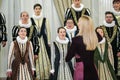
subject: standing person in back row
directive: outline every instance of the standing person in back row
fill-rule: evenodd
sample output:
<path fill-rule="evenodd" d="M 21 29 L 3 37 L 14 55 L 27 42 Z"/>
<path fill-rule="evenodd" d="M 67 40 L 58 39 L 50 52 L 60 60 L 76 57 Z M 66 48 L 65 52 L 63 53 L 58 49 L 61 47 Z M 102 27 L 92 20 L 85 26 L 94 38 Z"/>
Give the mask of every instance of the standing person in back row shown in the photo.
<path fill-rule="evenodd" d="M 31 17 L 32 21 L 32 24 L 35 25 L 36 25 L 36 30 L 37 28 L 38 35 L 37 35 L 39 40 L 39 44 L 41 47 L 38 54 L 38 58 L 36 60 L 36 78 L 39 80 L 48 80 L 50 75 L 50 67 L 51 69 L 50 60 L 50 54 L 51 56 L 50 51 L 51 53 L 50 48 L 50 35 L 51 37 L 49 22 L 48 24 L 48 19 L 46 19 L 46 18 L 42 16 L 42 7 L 41 5 L 37 3 L 37 4 L 34 5 L 33 10 L 34 8 L 34 13 L 32 19 Z"/>
<path fill-rule="evenodd" d="M 120 41 L 120 35 L 119 31 L 118 26 L 115 21 L 115 18 L 113 13 L 109 11 L 108 11 L 106 12 L 105 13 L 105 20 L 102 26 L 101 26 L 105 35 L 105 37 L 108 43 L 109 42 L 112 46 L 113 53 L 114 59 L 114 65 L 116 75 L 118 72 L 118 67 L 117 69 L 118 65 L 118 56 L 120 56 L 120 44 L 119 39 Z"/>
<path fill-rule="evenodd" d="M 90 12 L 88 8 L 85 8 L 83 4 L 81 4 L 81 0 L 71 0 L 73 1 L 73 5 L 72 3 L 71 8 L 68 8 L 65 13 L 65 22 L 66 24 L 66 20 L 69 18 L 72 18 L 74 21 L 75 26 L 79 26 L 77 24 L 80 17 L 84 15 L 86 15 L 90 16 Z M 77 28 L 78 30 L 78 27 Z"/>
<path fill-rule="evenodd" d="M 117 23 L 118 21 L 119 27 L 120 25 L 120 0 L 113 0 L 113 12 L 116 18 Z"/>

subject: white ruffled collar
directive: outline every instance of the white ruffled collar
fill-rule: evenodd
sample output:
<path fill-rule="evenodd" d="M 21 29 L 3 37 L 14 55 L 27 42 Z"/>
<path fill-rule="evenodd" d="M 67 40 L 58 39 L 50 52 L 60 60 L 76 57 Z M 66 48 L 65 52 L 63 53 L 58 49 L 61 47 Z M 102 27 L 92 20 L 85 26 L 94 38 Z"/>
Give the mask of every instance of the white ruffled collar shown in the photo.
<path fill-rule="evenodd" d="M 100 44 L 105 43 L 106 39 L 105 41 L 105 37 L 103 37 L 103 39 L 98 43 Z"/>
<path fill-rule="evenodd" d="M 76 11 L 81 11 L 84 7 L 83 3 L 82 5 L 81 3 L 79 8 L 76 8 L 74 4 L 72 4 L 72 8 Z"/>
<path fill-rule="evenodd" d="M 25 39 L 21 39 L 18 35 L 16 39 L 18 43 L 22 43 L 23 44 L 27 42 L 28 38 L 26 36 Z"/>
<path fill-rule="evenodd" d="M 23 24 L 21 20 L 19 20 L 19 23 L 20 27 L 24 27 L 27 28 L 31 27 L 32 24 L 29 18 L 28 24 Z"/>
<path fill-rule="evenodd" d="M 73 29 L 67 29 L 66 25 L 65 28 L 68 33 L 72 33 L 76 31 L 77 29 L 77 27 L 75 25 Z"/>
<path fill-rule="evenodd" d="M 113 12 L 116 16 L 120 16 L 120 10 L 119 12 L 114 10 L 113 8 Z"/>
<path fill-rule="evenodd" d="M 33 18 L 36 19 L 40 19 L 42 16 L 42 11 L 39 16 L 37 16 L 34 14 L 33 13 Z"/>
<path fill-rule="evenodd" d="M 115 26 L 115 21 L 112 21 L 112 23 L 108 23 L 105 21 L 102 23 L 107 27 L 111 27 Z"/>
<path fill-rule="evenodd" d="M 67 44 L 69 41 L 67 37 L 66 36 L 65 40 L 61 40 L 57 35 L 56 40 L 56 41 L 62 44 Z"/>

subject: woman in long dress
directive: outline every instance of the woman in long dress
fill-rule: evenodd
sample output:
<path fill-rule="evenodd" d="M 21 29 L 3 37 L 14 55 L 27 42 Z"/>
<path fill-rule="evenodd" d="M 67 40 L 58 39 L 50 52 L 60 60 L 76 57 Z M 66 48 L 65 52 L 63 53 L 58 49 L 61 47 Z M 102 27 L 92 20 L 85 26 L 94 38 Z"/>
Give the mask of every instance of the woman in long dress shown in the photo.
<path fill-rule="evenodd" d="M 72 43 L 68 51 L 67 55 L 65 59 L 67 62 L 71 60 L 74 56 L 76 60 L 76 62 L 74 70 L 74 80 L 99 80 L 98 76 L 97 71 L 95 68 L 94 63 L 94 52 L 98 42 L 98 39 L 96 33 L 95 33 L 93 24 L 92 19 L 88 16 L 84 16 L 86 15 L 82 16 L 79 20 L 78 24 L 79 32 L 77 36 L 73 38 L 72 39 Z"/>
<path fill-rule="evenodd" d="M 103 38 L 99 43 L 95 51 L 94 58 L 95 64 L 97 68 L 98 74 L 100 80 L 117 80 L 114 70 L 114 59 L 113 57 L 112 46 L 110 45 L 111 44 L 107 42 L 104 36 L 104 33 L 102 28 L 101 27 L 97 27 L 96 29 L 96 33 L 97 31 L 101 36 Z"/>
<path fill-rule="evenodd" d="M 49 80 L 50 74 L 50 67 L 51 69 L 50 60 L 50 55 L 51 55 L 50 51 L 51 53 L 50 48 L 50 39 L 51 41 L 50 36 L 51 32 L 50 34 L 50 28 L 49 24 L 48 19 L 42 16 L 42 6 L 38 3 L 33 6 L 34 12 L 32 19 L 31 17 L 32 21 L 32 24 L 37 26 L 36 27 L 38 33 L 37 37 L 38 35 L 39 46 L 40 44 L 39 52 L 37 56 L 35 56 L 36 58 L 36 78 L 39 80 Z"/>
<path fill-rule="evenodd" d="M 56 41 L 53 42 L 54 47 L 53 50 L 54 48 L 52 55 L 51 56 L 52 68 L 51 73 L 53 74 L 54 80 L 73 80 L 71 72 L 67 62 L 65 62 L 65 59 L 67 52 L 69 44 L 68 42 L 69 42 L 68 38 L 66 38 L 66 32 L 65 28 L 61 27 L 59 28 L 58 29 L 58 36 L 56 37 Z"/>
<path fill-rule="evenodd" d="M 32 44 L 28 39 L 26 36 L 27 32 L 26 28 L 21 27 L 20 29 L 19 27 L 18 35 L 20 36 L 17 36 L 16 40 L 12 42 L 11 43 L 9 51 L 8 59 L 8 63 L 7 76 L 11 78 L 11 80 L 34 80 L 34 76 L 33 78 L 35 68 L 34 67 L 34 57 Z"/>

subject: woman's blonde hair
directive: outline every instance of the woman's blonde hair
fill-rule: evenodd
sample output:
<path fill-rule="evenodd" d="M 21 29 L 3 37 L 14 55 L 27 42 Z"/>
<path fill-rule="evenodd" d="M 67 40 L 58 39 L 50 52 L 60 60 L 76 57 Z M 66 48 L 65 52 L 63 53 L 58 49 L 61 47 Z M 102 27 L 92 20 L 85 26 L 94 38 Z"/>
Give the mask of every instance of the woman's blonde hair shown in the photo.
<path fill-rule="evenodd" d="M 97 35 L 96 35 L 93 22 L 91 18 L 91 17 L 84 15 L 81 17 L 80 18 L 78 24 L 79 31 L 78 35 L 82 36 L 83 37 L 83 41 L 86 46 L 86 50 L 94 50 L 96 48 L 98 41 Z"/>

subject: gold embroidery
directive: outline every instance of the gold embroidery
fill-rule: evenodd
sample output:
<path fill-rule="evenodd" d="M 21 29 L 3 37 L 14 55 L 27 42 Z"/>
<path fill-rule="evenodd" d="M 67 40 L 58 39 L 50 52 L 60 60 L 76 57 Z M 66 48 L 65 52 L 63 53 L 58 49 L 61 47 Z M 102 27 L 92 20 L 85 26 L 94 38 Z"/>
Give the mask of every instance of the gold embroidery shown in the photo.
<path fill-rule="evenodd" d="M 76 15 L 76 14 L 73 8 L 70 8 L 73 16 L 73 18 L 76 24 L 78 23 L 78 21 Z M 85 8 L 83 8 L 81 16 L 83 16 L 85 12 Z"/>
<path fill-rule="evenodd" d="M 106 26 L 102 26 L 105 36 L 107 40 L 107 41 L 111 43 L 115 37 L 117 33 L 117 26 L 115 25 L 113 29 L 113 33 L 111 39 L 108 35 L 108 33 L 105 27 Z"/>

